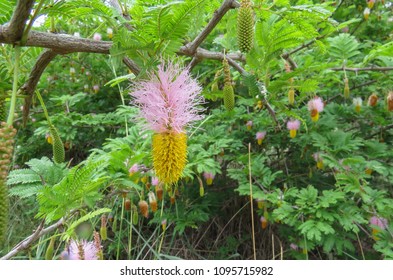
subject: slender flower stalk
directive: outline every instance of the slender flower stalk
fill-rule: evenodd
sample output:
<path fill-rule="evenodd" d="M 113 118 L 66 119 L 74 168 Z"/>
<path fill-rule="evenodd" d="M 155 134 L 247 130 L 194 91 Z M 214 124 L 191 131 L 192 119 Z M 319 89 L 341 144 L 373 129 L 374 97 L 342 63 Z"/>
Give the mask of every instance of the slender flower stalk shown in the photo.
<path fill-rule="evenodd" d="M 287 122 L 287 128 L 290 132 L 290 136 L 291 138 L 295 138 L 297 133 L 297 131 L 300 127 L 300 121 L 296 119 L 297 120 L 291 120 Z"/>
<path fill-rule="evenodd" d="M 185 69 L 176 64 L 170 62 L 166 63 L 162 62 L 157 71 L 149 74 L 149 79 L 140 82 L 135 85 L 132 95 L 135 103 L 140 109 L 140 114 L 147 122 L 146 128 L 154 131 L 152 143 L 153 164 L 157 176 L 161 182 L 168 184 L 176 183 L 180 179 L 187 160 L 187 138 L 185 128 L 192 122 L 203 118 L 199 114 L 201 110 L 196 106 L 203 102 L 203 98 L 200 93 L 202 89 L 196 80 L 192 78 L 187 68 Z"/>
<path fill-rule="evenodd" d="M 310 112 L 312 121 L 316 122 L 317 121 L 319 120 L 319 113 L 323 111 L 324 108 L 324 104 L 321 98 L 319 97 L 314 97 L 313 99 L 308 102 L 308 109 Z"/>

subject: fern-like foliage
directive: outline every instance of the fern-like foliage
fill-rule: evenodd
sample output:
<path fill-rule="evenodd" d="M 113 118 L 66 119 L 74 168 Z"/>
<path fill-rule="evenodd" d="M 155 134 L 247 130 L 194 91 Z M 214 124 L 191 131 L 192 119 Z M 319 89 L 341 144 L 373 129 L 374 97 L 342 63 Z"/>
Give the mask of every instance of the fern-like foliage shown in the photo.
<path fill-rule="evenodd" d="M 256 27 L 256 39 L 259 46 L 262 47 L 263 52 L 262 54 L 263 58 L 262 63 L 266 65 L 274 58 L 279 55 L 282 51 L 284 49 L 290 48 L 299 45 L 304 39 L 303 33 L 298 30 L 294 25 L 291 25 L 285 20 L 276 15 L 272 15 L 268 20 L 264 21 L 258 23 Z"/>
<path fill-rule="evenodd" d="M 64 177 L 67 172 L 63 165 L 59 165 L 55 164 L 50 160 L 46 156 L 41 159 L 33 159 L 26 163 L 30 168 L 26 169 L 18 169 L 11 171 L 8 177 L 7 184 L 10 188 L 9 193 L 13 196 L 17 196 L 21 198 L 29 197 L 35 195 L 45 186 L 52 186 L 56 184 Z"/>
<path fill-rule="evenodd" d="M 1 10 L 0 17 L 0 25 L 1 25 L 9 21 L 10 19 L 15 6 L 16 2 L 15 0 L 0 0 L 0 12 Z"/>
<path fill-rule="evenodd" d="M 356 38 L 346 33 L 342 33 L 337 36 L 332 38 L 328 38 L 328 41 L 330 45 L 329 51 L 330 55 L 336 58 L 344 61 L 348 61 L 349 59 L 353 58 L 359 54 L 360 54 L 359 50 L 359 44 L 356 39 Z"/>
<path fill-rule="evenodd" d="M 101 198 L 101 194 L 97 192 L 98 188 L 101 187 L 106 178 L 102 175 L 101 170 L 106 165 L 102 162 L 96 161 L 86 161 L 72 168 L 64 179 L 54 186 L 46 186 L 41 189 L 37 197 L 39 204 L 39 211 L 36 217 L 45 217 L 46 221 L 49 222 L 56 220 L 68 214 L 70 210 L 78 208 L 86 205 L 92 207 L 97 200 Z"/>

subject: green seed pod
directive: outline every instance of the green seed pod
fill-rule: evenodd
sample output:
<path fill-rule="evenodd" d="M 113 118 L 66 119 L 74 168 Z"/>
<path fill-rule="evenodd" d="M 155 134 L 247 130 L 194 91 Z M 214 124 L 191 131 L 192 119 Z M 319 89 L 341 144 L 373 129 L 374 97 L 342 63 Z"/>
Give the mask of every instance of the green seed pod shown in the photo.
<path fill-rule="evenodd" d="M 133 210 L 132 215 L 132 223 L 135 227 L 138 223 L 138 210 L 137 212 L 136 205 L 134 210 L 134 207 L 132 207 L 132 212 Z"/>
<path fill-rule="evenodd" d="M 7 187 L 5 183 L 1 178 L 0 181 L 0 248 L 4 240 L 7 231 L 8 221 L 9 203 L 8 196 L 8 191 Z"/>
<path fill-rule="evenodd" d="M 224 78 L 225 77 L 223 92 L 224 104 L 225 108 L 229 111 L 233 110 L 235 103 L 234 91 L 232 86 L 232 82 L 229 65 L 225 55 L 223 61 Z"/>
<path fill-rule="evenodd" d="M 254 35 L 253 29 L 254 25 L 254 17 L 252 8 L 252 4 L 250 0 L 241 0 L 239 9 L 238 14 L 238 25 L 237 32 L 238 44 L 239 48 L 242 53 L 246 53 L 250 51 L 253 45 Z"/>
<path fill-rule="evenodd" d="M 107 238 L 107 227 L 105 226 L 106 227 L 101 226 L 100 228 L 100 232 L 101 240 L 105 241 Z"/>
<path fill-rule="evenodd" d="M 64 162 L 65 158 L 65 153 L 64 146 L 56 128 L 52 125 L 50 124 L 49 128 L 53 141 L 53 158 L 55 163 L 60 163 Z"/>
<path fill-rule="evenodd" d="M 117 220 L 115 216 L 112 224 L 112 232 L 116 232 L 117 230 Z"/>
<path fill-rule="evenodd" d="M 6 112 L 5 103 L 5 99 L 4 97 L 0 97 L 0 122 L 2 122 L 6 120 L 6 114 L 7 116 Z"/>
<path fill-rule="evenodd" d="M 224 104 L 225 108 L 229 111 L 233 110 L 235 105 L 235 101 L 233 87 L 230 85 L 224 85 L 223 92 L 224 100 Z"/>
<path fill-rule="evenodd" d="M 51 237 L 51 238 L 45 254 L 45 260 L 52 260 L 53 258 L 54 246 L 56 237 L 54 236 Z"/>
<path fill-rule="evenodd" d="M 199 189 L 200 197 L 203 197 L 204 195 L 204 187 L 202 186 L 201 185 Z"/>

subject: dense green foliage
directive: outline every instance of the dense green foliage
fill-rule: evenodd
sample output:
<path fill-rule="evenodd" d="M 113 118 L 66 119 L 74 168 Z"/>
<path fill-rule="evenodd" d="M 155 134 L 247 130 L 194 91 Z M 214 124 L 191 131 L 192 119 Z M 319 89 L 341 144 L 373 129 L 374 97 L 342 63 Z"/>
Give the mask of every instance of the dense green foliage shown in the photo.
<path fill-rule="evenodd" d="M 221 60 L 202 59 L 191 71 L 203 87 L 205 118 L 188 130 L 188 161 L 180 181 L 163 189 L 151 185 L 154 174 L 151 152 L 152 132 L 144 130 L 129 95 L 133 84 L 156 68 L 162 59 L 175 60 L 187 65 L 193 58 L 179 54 L 180 47 L 193 40 L 207 24 L 222 1 L 125 0 L 121 2 L 130 19 L 124 18 L 104 0 L 71 1 L 45 1 L 40 13 L 42 24 L 32 29 L 71 34 L 78 32 L 82 38 L 93 38 L 94 33 L 102 33 L 102 40 L 113 41 L 109 56 L 98 54 L 72 53 L 56 57 L 45 70 L 37 87 L 47 108 L 48 117 L 35 94 L 26 127 L 22 126 L 23 95 L 18 95 L 15 125 L 18 130 L 12 163 L 7 181 L 11 207 L 6 242 L 0 249 L 0 255 L 4 255 L 44 220 L 46 227 L 64 218 L 64 226 L 44 236 L 26 252 L 17 256 L 21 258 L 45 259 L 45 254 L 57 259 L 69 239 L 93 239 L 94 230 L 108 236 L 102 241 L 104 259 L 251 259 L 253 255 L 252 238 L 256 241 L 256 256 L 260 259 L 393 259 L 393 111 L 388 108 L 387 97 L 393 90 L 392 1 L 376 1 L 368 20 L 363 19 L 367 1 L 253 0 L 254 25 L 253 46 L 243 61 L 235 60 L 245 71 L 230 67 L 230 73 Z M 237 9 L 230 9 L 200 46 L 211 51 L 230 54 L 239 52 L 237 33 Z M 0 115 L 9 108 L 15 62 L 12 45 L 0 45 Z M 18 85 L 24 85 L 42 49 L 34 47 L 22 47 Z M 159 210 L 144 218 L 137 204 L 148 199 L 149 190 L 157 196 Z M 313 121 L 307 103 L 318 95 L 326 104 L 317 121 Z M 9 21 L 16 1 L 0 0 L 0 25 Z M 139 76 L 129 72 L 121 62 L 125 54 L 142 68 Z M 295 118 L 302 124 L 292 139 L 286 122 Z M 372 217 L 387 221 L 386 228 L 369 223 Z M 203 178 L 205 173 L 214 173 L 213 186 Z M 256 132 L 267 132 L 260 146 L 256 138 Z M 288 92 L 295 91 L 294 104 L 288 102 Z M 140 165 L 138 172 L 128 172 L 134 164 Z M 375 104 L 368 99 L 373 93 L 379 98 Z M 254 220 L 251 220 L 251 201 L 253 206 Z M 353 98 L 362 98 L 360 106 Z M 113 37 L 106 31 L 113 28 Z M 250 229 L 254 222 L 255 232 Z"/>

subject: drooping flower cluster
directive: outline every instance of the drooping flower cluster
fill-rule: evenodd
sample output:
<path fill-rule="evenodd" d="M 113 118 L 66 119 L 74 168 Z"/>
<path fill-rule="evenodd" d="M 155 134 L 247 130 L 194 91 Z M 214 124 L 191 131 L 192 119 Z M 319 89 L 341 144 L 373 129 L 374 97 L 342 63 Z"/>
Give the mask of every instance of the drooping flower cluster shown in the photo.
<path fill-rule="evenodd" d="M 313 99 L 308 102 L 308 110 L 310 111 L 311 117 L 314 122 L 318 121 L 319 117 L 319 113 L 323 111 L 324 107 L 324 104 L 321 98 L 319 97 L 314 97 Z"/>
<path fill-rule="evenodd" d="M 134 97 L 134 101 L 141 111 L 141 115 L 147 122 L 146 128 L 154 131 L 153 140 L 153 163 L 156 174 L 160 181 L 164 183 L 171 184 L 177 182 L 181 175 L 186 162 L 187 137 L 185 133 L 185 127 L 192 122 L 203 118 L 199 114 L 201 110 L 197 106 L 203 102 L 203 98 L 200 93 L 202 89 L 196 80 L 192 78 L 187 68 L 185 69 L 179 65 L 170 63 L 162 63 L 158 68 L 157 72 L 150 74 L 148 79 L 135 84 L 134 91 L 130 94 Z"/>

